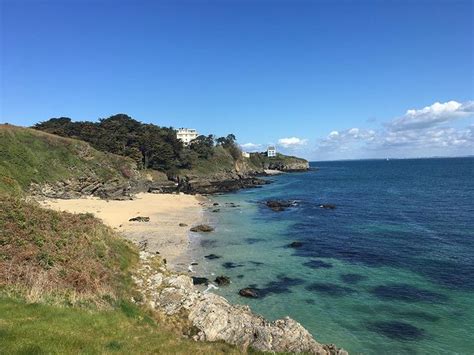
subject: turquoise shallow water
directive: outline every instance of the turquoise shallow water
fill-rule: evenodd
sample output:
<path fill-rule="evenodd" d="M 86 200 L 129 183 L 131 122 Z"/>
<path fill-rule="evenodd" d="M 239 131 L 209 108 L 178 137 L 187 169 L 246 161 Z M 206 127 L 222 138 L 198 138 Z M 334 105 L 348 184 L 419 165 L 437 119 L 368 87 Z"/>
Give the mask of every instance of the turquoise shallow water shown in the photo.
<path fill-rule="evenodd" d="M 355 354 L 473 354 L 474 348 L 474 159 L 438 159 L 312 163 L 319 169 L 307 173 L 287 174 L 272 178 L 273 183 L 264 187 L 215 197 L 221 212 L 209 214 L 217 227 L 213 234 L 192 237 L 199 243 L 196 258 L 199 263 L 198 276 L 214 277 L 222 274 L 230 277 L 233 283 L 216 291 L 235 303 L 247 304 L 270 320 L 289 315 L 303 324 L 320 342 L 335 343 Z M 297 200 L 297 206 L 282 212 L 272 212 L 261 203 L 272 198 Z M 251 286 L 259 290 L 261 299 L 248 299 L 238 296 L 238 289 Z M 334 210 L 319 209 L 320 203 L 334 203 L 338 207 Z M 302 241 L 301 248 L 288 248 L 291 241 Z M 203 256 L 215 253 L 220 258 L 211 260 Z"/>

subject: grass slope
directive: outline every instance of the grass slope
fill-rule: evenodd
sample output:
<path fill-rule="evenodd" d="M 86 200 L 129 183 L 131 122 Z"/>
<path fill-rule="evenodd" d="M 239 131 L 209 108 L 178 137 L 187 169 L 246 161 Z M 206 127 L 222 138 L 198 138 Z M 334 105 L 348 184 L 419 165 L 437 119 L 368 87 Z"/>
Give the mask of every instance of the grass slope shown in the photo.
<path fill-rule="evenodd" d="M 112 311 L 91 311 L 75 308 L 62 308 L 41 304 L 26 304 L 21 301 L 0 297 L 0 354 L 74 354 L 81 353 L 94 354 L 105 353 L 140 354 L 236 354 L 240 353 L 233 347 L 222 343 L 201 343 L 180 337 L 162 326 L 137 308 L 129 307 Z"/>
<path fill-rule="evenodd" d="M 0 194 L 0 286 L 15 293 L 22 295 L 31 301 L 56 302 L 67 304 L 91 303 L 97 305 L 106 305 L 124 296 L 131 283 L 129 270 L 138 260 L 138 255 L 131 245 L 90 214 L 72 214 L 43 209 L 35 203 L 28 203 L 16 197 Z"/>
<path fill-rule="evenodd" d="M 211 177 L 229 173 L 236 173 L 237 169 L 244 172 L 260 170 L 258 169 L 260 168 L 253 164 L 251 160 L 246 158 L 241 158 L 235 161 L 229 151 L 220 146 L 216 146 L 214 149 L 214 154 L 207 159 L 200 159 L 194 163 L 192 170 L 182 170 L 181 173 L 187 175 L 202 177 Z"/>
<path fill-rule="evenodd" d="M 38 183 L 53 182 L 64 179 L 78 177 L 95 176 L 103 180 L 117 179 L 121 180 L 129 177 L 133 172 L 134 162 L 127 158 L 111 154 L 100 152 L 94 149 L 87 143 L 73 139 L 65 138 L 32 129 L 13 126 L 0 124 L 0 192 L 23 193 L 32 182 Z"/>
<path fill-rule="evenodd" d="M 43 209 L 38 204 L 25 201 L 17 197 L 0 194 L 0 354 L 124 353 L 209 354 L 238 353 L 235 347 L 221 343 L 199 343 L 183 337 L 183 332 L 192 332 L 192 327 L 180 318 L 168 319 L 158 312 L 137 306 L 129 300 L 140 296 L 134 289 L 131 274 L 138 261 L 137 250 L 90 214 L 72 214 Z"/>

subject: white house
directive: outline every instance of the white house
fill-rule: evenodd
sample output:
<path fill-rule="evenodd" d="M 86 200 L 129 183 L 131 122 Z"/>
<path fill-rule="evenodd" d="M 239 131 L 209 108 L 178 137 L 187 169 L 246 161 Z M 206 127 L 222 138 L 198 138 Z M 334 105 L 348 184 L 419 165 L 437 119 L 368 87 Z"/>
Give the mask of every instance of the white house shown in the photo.
<path fill-rule="evenodd" d="M 242 154 L 243 157 L 246 158 L 250 158 L 250 153 L 246 152 L 243 151 Z"/>
<path fill-rule="evenodd" d="M 273 146 L 271 146 L 267 148 L 267 156 L 270 157 L 276 157 L 276 148 Z"/>
<path fill-rule="evenodd" d="M 196 139 L 199 135 L 199 134 L 196 129 L 183 128 L 179 128 L 176 132 L 177 139 L 181 140 L 184 144 L 184 145 L 188 145 L 192 140 Z"/>

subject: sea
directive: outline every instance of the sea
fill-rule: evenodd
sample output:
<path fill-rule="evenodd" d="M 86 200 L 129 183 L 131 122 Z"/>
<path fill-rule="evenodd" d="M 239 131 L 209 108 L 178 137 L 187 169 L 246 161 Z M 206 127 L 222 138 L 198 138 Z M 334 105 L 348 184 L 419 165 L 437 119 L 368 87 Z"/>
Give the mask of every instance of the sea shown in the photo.
<path fill-rule="evenodd" d="M 195 261 L 200 265 L 195 272 L 212 280 L 221 274 L 230 277 L 232 284 L 213 290 L 233 303 L 249 305 L 253 311 L 271 320 L 289 316 L 301 323 L 320 343 L 333 343 L 353 354 L 474 354 L 474 158 L 421 159 L 312 162 L 310 172 L 284 174 L 268 178 L 272 183 L 256 189 L 249 189 L 213 197 L 213 201 L 220 204 L 209 209 L 207 216 L 216 229 L 212 234 L 191 234 Z M 269 209 L 264 202 L 275 199 L 294 201 L 294 206 L 278 212 Z M 255 288 L 261 297 L 252 299 L 239 296 L 239 290 L 247 287 Z M 321 208 L 322 204 L 334 204 L 336 209 Z M 298 247 L 290 247 L 292 242 L 300 242 Z"/>

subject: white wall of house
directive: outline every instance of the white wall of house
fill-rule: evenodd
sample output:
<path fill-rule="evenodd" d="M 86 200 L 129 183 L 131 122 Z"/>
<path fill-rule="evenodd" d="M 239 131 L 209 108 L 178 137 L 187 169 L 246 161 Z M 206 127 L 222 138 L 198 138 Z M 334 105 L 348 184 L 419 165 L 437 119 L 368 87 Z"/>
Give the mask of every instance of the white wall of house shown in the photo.
<path fill-rule="evenodd" d="M 250 158 L 250 153 L 246 152 L 242 152 L 242 156 L 246 158 Z"/>
<path fill-rule="evenodd" d="M 181 140 L 185 145 L 188 145 L 192 140 L 196 139 L 199 135 L 199 134 L 196 129 L 183 128 L 179 128 L 176 132 L 177 139 Z"/>
<path fill-rule="evenodd" d="M 275 157 L 276 155 L 276 148 L 274 147 L 268 147 L 267 152 L 267 156 L 270 157 Z"/>

